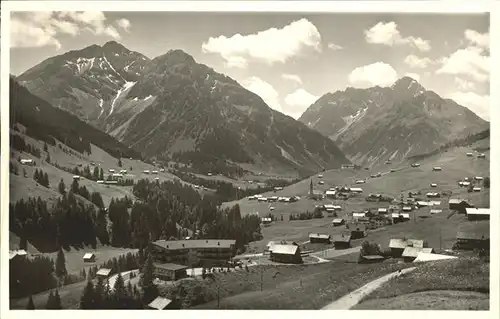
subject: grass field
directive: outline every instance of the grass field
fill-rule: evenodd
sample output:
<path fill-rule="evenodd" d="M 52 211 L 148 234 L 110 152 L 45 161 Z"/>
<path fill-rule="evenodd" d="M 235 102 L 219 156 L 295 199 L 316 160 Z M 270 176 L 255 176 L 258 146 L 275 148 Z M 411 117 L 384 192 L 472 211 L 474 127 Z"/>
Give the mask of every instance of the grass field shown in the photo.
<path fill-rule="evenodd" d="M 409 267 L 404 264 L 380 264 L 364 265 L 333 261 L 329 263 L 303 266 L 271 266 L 263 269 L 263 291 L 260 291 L 261 270 L 258 266 L 250 268 L 250 272 L 240 272 L 223 275 L 217 273 L 219 277 L 217 281 L 221 287 L 220 292 L 220 309 L 318 309 L 374 279 L 399 269 Z M 216 291 L 217 283 L 205 279 L 206 293 L 206 298 L 209 302 L 195 307 L 195 309 L 217 309 Z"/>
<path fill-rule="evenodd" d="M 73 181 L 73 174 L 67 172 L 59 169 L 44 161 L 46 154 L 43 150 L 43 142 L 31 138 L 23 134 L 17 133 L 23 137 L 26 142 L 37 147 L 41 150 L 43 160 L 36 158 L 30 154 L 19 152 L 11 149 L 11 161 L 15 161 L 18 157 L 31 159 L 35 160 L 37 164 L 35 167 L 18 164 L 20 176 L 11 175 L 10 186 L 10 202 L 14 202 L 22 198 L 26 198 L 30 196 L 39 196 L 50 203 L 54 203 L 59 196 L 58 189 L 59 181 L 62 179 L 68 188 Z M 51 162 L 67 168 L 74 168 L 81 164 L 82 167 L 89 166 L 93 170 L 91 163 L 103 169 L 106 176 L 108 169 L 114 169 L 118 172 L 121 169 L 127 169 L 128 173 L 125 178 L 137 180 L 144 178 L 153 180 L 158 177 L 160 182 L 180 179 L 172 174 L 167 172 L 158 172 L 158 174 L 143 174 L 143 170 L 160 170 L 152 165 L 136 160 L 131 160 L 127 158 L 122 158 L 122 168 L 118 167 L 118 160 L 94 145 L 91 145 L 91 154 L 87 156 L 81 154 L 78 156 L 67 154 L 55 146 L 48 145 L 48 151 L 51 158 Z M 84 186 L 91 192 L 96 191 L 101 193 L 104 204 L 108 205 L 112 198 L 120 198 L 127 196 L 130 198 L 135 198 L 132 192 L 132 187 L 99 184 L 92 180 L 80 179 L 79 185 Z M 50 183 L 49 188 L 38 186 L 33 179 L 34 169 L 41 169 L 48 174 Z M 27 177 L 23 177 L 23 169 L 26 169 Z M 183 184 L 191 185 L 191 184 L 181 181 Z"/>
<path fill-rule="evenodd" d="M 64 251 L 65 256 L 66 260 L 66 268 L 69 273 L 73 273 L 81 271 L 84 267 L 87 270 L 88 267 L 96 265 L 100 265 L 107 261 L 116 257 L 117 258 L 122 255 L 126 255 L 128 253 L 135 253 L 139 250 L 136 249 L 120 248 L 109 246 L 99 246 L 95 249 L 92 249 L 91 247 L 78 250 L 73 248 L 69 251 Z M 86 263 L 82 260 L 85 253 L 94 253 L 96 256 L 96 263 Z M 56 260 L 57 252 L 51 253 L 46 253 L 42 255 L 52 258 L 54 261 Z"/>
<path fill-rule="evenodd" d="M 79 307 L 79 304 L 82 293 L 87 281 L 83 281 L 76 283 L 59 288 L 59 293 L 61 300 L 61 304 L 64 309 L 74 309 Z M 49 291 L 46 291 L 32 296 L 35 307 L 35 309 L 44 309 L 46 305 L 48 299 Z M 10 299 L 10 309 L 26 309 L 28 302 L 28 297 L 17 299 Z"/>
<path fill-rule="evenodd" d="M 410 221 L 386 226 L 382 228 L 368 231 L 366 238 L 351 240 L 351 246 L 355 247 L 360 245 L 365 240 L 371 241 L 375 242 L 383 247 L 387 247 L 391 238 L 405 238 L 423 239 L 427 240 L 429 245 L 437 251 L 447 249 L 451 249 L 456 240 L 457 231 L 465 230 L 483 229 L 490 226 L 488 221 L 468 221 L 465 215 L 459 214 L 455 214 L 448 219 L 449 211 L 443 203 L 442 205 L 443 213 L 431 215 L 428 208 L 423 208 L 417 211 L 414 211 L 415 215 Z M 281 240 L 294 241 L 299 244 L 307 242 L 309 233 L 324 233 L 332 235 L 339 234 L 346 231 L 345 226 L 333 227 L 331 223 L 332 217 L 327 218 L 298 221 L 280 221 L 274 222 L 268 226 L 262 228 L 263 240 L 249 243 L 249 248 L 247 253 L 258 253 L 262 252 L 269 241 L 276 240 Z M 331 247 L 333 245 L 319 244 L 307 244 L 302 246 L 301 250 L 319 250 Z"/>
<path fill-rule="evenodd" d="M 489 309 L 488 304 L 484 302 L 489 298 L 489 264 L 474 258 L 458 258 L 460 259 L 425 263 L 414 271 L 399 278 L 394 279 L 386 283 L 379 289 L 365 298 L 355 309 L 431 309 L 436 310 L 445 309 L 466 310 L 470 308 L 485 310 Z M 441 301 L 434 304 L 436 300 Z"/>

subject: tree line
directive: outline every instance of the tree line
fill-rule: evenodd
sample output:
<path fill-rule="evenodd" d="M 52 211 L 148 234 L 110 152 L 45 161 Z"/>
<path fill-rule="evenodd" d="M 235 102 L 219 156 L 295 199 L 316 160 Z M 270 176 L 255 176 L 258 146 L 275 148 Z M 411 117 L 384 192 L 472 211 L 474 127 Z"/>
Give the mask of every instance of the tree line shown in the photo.
<path fill-rule="evenodd" d="M 36 169 L 33 176 L 33 180 L 34 180 L 38 183 L 47 188 L 49 188 L 49 180 L 48 175 L 47 173 L 40 169 L 41 170 Z"/>
<path fill-rule="evenodd" d="M 24 138 L 16 134 L 11 134 L 11 139 L 10 144 L 12 148 L 21 152 L 25 152 L 30 154 L 40 159 L 41 157 L 41 150 L 35 146 L 30 144 L 26 142 Z"/>

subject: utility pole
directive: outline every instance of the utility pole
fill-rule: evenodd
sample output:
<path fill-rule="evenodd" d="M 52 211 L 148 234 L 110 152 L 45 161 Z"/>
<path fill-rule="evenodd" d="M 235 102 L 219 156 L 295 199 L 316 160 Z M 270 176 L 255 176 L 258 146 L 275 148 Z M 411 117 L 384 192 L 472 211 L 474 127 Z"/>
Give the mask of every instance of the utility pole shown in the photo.
<path fill-rule="evenodd" d="M 218 284 L 217 287 L 217 308 L 220 309 L 220 284 Z"/>
<path fill-rule="evenodd" d="M 442 250 L 442 229 L 440 226 L 439 230 L 440 238 L 439 236 L 440 240 L 440 254 Z"/>
<path fill-rule="evenodd" d="M 262 293 L 263 290 L 263 269 L 261 265 L 261 276 L 260 289 Z"/>

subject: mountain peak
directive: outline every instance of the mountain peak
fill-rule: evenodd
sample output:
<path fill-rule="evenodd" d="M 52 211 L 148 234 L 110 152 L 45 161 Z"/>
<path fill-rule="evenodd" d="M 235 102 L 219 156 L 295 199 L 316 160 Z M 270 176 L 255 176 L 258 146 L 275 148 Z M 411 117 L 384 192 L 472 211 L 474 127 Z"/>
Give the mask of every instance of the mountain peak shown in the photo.
<path fill-rule="evenodd" d="M 195 62 L 194 58 L 192 56 L 180 49 L 172 49 L 167 52 L 165 56 L 171 61 L 180 62 Z"/>
<path fill-rule="evenodd" d="M 417 81 L 411 77 L 407 76 L 403 76 L 403 77 L 394 82 L 394 83 L 392 86 L 392 88 L 399 88 L 408 89 L 412 86 L 416 86 L 415 85 L 422 87 L 421 86 L 418 81 Z"/>
<path fill-rule="evenodd" d="M 391 87 L 391 88 L 395 94 L 399 95 L 403 94 L 402 97 L 407 97 L 405 98 L 412 96 L 414 97 L 427 91 L 421 84 L 414 79 L 408 76 L 404 76 L 395 82 Z"/>
<path fill-rule="evenodd" d="M 103 50 L 108 51 L 106 50 L 115 51 L 128 51 L 128 49 L 126 48 L 121 44 L 115 41 L 108 41 L 102 46 Z"/>

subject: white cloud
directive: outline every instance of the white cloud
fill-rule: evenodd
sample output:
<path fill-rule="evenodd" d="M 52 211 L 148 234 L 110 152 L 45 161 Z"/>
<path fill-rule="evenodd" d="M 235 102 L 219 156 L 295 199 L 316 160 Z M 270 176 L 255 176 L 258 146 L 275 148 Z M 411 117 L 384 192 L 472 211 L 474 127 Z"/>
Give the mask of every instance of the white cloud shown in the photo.
<path fill-rule="evenodd" d="M 72 36 L 77 36 L 84 31 L 90 32 L 95 35 L 108 36 L 119 40 L 120 35 L 116 28 L 106 23 L 106 18 L 103 12 L 99 11 L 71 12 L 64 11 L 56 12 L 17 12 L 12 14 L 11 21 L 11 47 L 36 47 L 53 46 L 57 49 L 61 49 L 61 44 L 58 39 L 59 35 L 64 34 Z"/>
<path fill-rule="evenodd" d="M 401 36 L 396 23 L 392 21 L 393 22 L 380 22 L 378 23 L 368 30 L 365 30 L 365 37 L 367 42 L 375 44 L 381 44 L 389 46 L 402 45 L 410 45 L 418 49 L 423 52 L 427 52 L 431 49 L 430 42 L 419 37 L 415 37 L 411 36 L 405 38 Z"/>
<path fill-rule="evenodd" d="M 273 28 L 247 35 L 236 34 L 228 38 L 223 35 L 216 37 L 211 37 L 201 45 L 203 53 L 214 53 L 218 54 L 225 60 L 228 67 L 246 68 L 248 60 L 252 59 L 265 62 L 269 64 L 286 62 L 290 58 L 303 53 L 308 49 L 317 51 L 321 51 L 321 37 L 319 32 L 315 26 L 305 18 L 294 22 L 280 29 Z"/>
<path fill-rule="evenodd" d="M 474 82 L 463 79 L 459 77 L 455 77 L 455 79 L 454 80 L 459 89 L 465 91 L 474 90 L 476 89 L 476 85 Z"/>
<path fill-rule="evenodd" d="M 281 77 L 286 80 L 294 81 L 295 82 L 299 84 L 302 84 L 302 80 L 301 79 L 298 75 L 294 74 L 290 74 L 284 73 Z"/>
<path fill-rule="evenodd" d="M 130 30 L 131 24 L 129 20 L 127 19 L 122 18 L 115 21 L 118 26 L 127 32 L 131 31 Z"/>
<path fill-rule="evenodd" d="M 427 57 L 421 58 L 415 55 L 411 54 L 406 57 L 404 61 L 406 64 L 413 68 L 425 68 L 432 64 L 434 62 L 429 58 Z"/>
<path fill-rule="evenodd" d="M 284 98 L 285 103 L 291 107 L 287 107 L 285 111 L 286 114 L 291 116 L 296 119 L 300 117 L 303 112 L 319 98 L 319 97 L 312 94 L 308 92 L 302 88 L 301 88 L 288 95 Z"/>
<path fill-rule="evenodd" d="M 328 46 L 328 48 L 335 51 L 340 50 L 344 49 L 343 48 L 343 47 L 334 43 L 329 43 Z"/>
<path fill-rule="evenodd" d="M 471 44 L 484 48 L 489 48 L 489 46 L 490 38 L 489 33 L 486 33 L 482 34 L 474 30 L 467 29 L 464 33 L 465 37 Z"/>
<path fill-rule="evenodd" d="M 357 87 L 384 86 L 392 85 L 398 78 L 397 73 L 392 66 L 383 62 L 377 62 L 375 63 L 355 68 L 349 75 L 348 78 L 349 83 Z"/>
<path fill-rule="evenodd" d="M 405 76 L 412 78 L 418 82 L 419 80 L 420 82 L 420 75 L 415 73 L 406 73 Z"/>
<path fill-rule="evenodd" d="M 273 86 L 267 82 L 257 77 L 253 76 L 242 81 L 242 86 L 248 90 L 260 96 L 266 103 L 270 107 L 277 111 L 281 112 L 283 111 L 279 101 L 279 93 L 275 90 Z"/>
<path fill-rule="evenodd" d="M 489 95 L 480 95 L 476 93 L 472 92 L 455 92 L 448 95 L 447 97 L 453 100 L 459 104 L 464 106 L 468 108 L 482 118 L 489 121 L 490 116 L 489 115 Z"/>
<path fill-rule="evenodd" d="M 485 82 L 489 80 L 489 56 L 483 54 L 483 50 L 478 47 L 470 47 L 457 50 L 448 57 L 444 57 L 440 61 L 442 65 L 436 72 L 438 74 L 443 74 L 460 75 L 468 77 L 478 82 Z"/>

